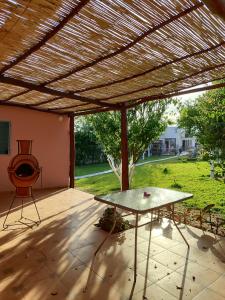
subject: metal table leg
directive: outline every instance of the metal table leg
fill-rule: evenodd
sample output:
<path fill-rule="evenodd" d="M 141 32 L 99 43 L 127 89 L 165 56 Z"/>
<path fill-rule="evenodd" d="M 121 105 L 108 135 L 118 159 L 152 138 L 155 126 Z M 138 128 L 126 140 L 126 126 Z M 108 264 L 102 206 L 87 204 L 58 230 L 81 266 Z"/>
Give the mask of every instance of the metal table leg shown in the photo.
<path fill-rule="evenodd" d="M 85 293 L 87 291 L 91 276 L 92 272 L 93 272 L 95 259 L 98 253 L 103 245 L 111 235 L 115 227 L 116 223 L 116 206 L 114 206 L 114 220 L 113 225 L 110 231 L 107 235 L 99 245 L 94 253 L 92 260 L 92 261 L 88 277 L 86 285 L 83 291 Z"/>
<path fill-rule="evenodd" d="M 138 230 L 138 213 L 136 213 L 135 216 L 135 239 L 134 256 L 134 278 L 132 287 L 129 299 L 130 300 L 132 299 L 133 294 L 136 283 L 137 275 L 137 246 Z"/>
<path fill-rule="evenodd" d="M 174 216 L 174 204 L 172 204 L 172 218 L 173 222 L 175 225 L 180 234 L 188 247 L 189 249 L 190 247 L 190 246 L 186 239 L 180 230 L 175 221 Z"/>

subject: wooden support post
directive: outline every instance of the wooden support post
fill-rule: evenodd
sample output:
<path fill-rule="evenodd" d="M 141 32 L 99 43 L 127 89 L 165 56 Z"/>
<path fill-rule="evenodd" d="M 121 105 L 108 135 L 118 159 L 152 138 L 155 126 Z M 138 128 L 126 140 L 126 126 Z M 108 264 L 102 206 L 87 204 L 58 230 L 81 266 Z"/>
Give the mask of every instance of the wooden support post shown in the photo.
<path fill-rule="evenodd" d="M 122 187 L 121 185 L 122 191 L 128 190 L 129 188 L 129 179 L 128 160 L 128 146 L 127 127 L 127 118 L 126 109 L 124 106 L 121 110 L 121 151 L 122 169 Z"/>
<path fill-rule="evenodd" d="M 70 122 L 70 188 L 74 188 L 74 180 L 75 174 L 74 170 L 75 166 L 75 142 L 74 125 L 74 116 L 72 113 L 70 116 L 69 114 Z"/>

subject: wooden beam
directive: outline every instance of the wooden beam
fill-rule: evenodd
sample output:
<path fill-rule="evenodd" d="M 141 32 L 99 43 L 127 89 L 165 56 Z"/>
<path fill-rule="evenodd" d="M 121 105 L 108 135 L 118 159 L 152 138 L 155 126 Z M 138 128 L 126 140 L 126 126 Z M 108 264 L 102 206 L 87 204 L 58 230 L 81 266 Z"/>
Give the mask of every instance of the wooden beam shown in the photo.
<path fill-rule="evenodd" d="M 123 47 L 116 51 L 105 56 L 99 58 L 93 62 L 86 65 L 74 69 L 66 74 L 61 75 L 54 79 L 50 81 L 40 84 L 44 87 L 46 85 L 67 77 L 75 73 L 84 69 L 92 66 L 106 59 L 110 58 L 123 52 L 127 50 L 131 47 L 150 34 L 172 22 L 189 13 L 194 10 L 195 10 L 203 5 L 202 3 L 197 3 L 199 4 L 194 5 L 169 19 L 154 27 L 149 30 L 132 42 L 126 46 Z M 32 47 L 8 65 L 3 68 L 0 72 L 2 74 L 20 62 L 25 59 L 34 52 L 38 50 L 65 25 L 66 25 L 71 18 L 78 13 L 83 6 L 87 4 L 91 0 L 83 0 L 70 12 L 68 16 L 63 19 L 52 31 L 48 32 L 44 38 L 37 44 Z M 30 91 L 25 91 L 27 92 L 20 93 L 7 99 L 6 101 L 9 101 L 15 97 L 28 93 Z"/>
<path fill-rule="evenodd" d="M 74 170 L 75 166 L 75 142 L 74 125 L 74 115 L 72 114 L 70 114 L 69 119 L 70 119 L 69 123 L 70 129 L 70 175 L 70 188 L 74 188 L 74 180 L 75 174 Z"/>
<path fill-rule="evenodd" d="M 216 49 L 225 45 L 225 41 L 220 42 L 222 43 L 217 44 L 206 49 L 195 52 L 181 57 L 174 60 L 169 61 L 159 65 L 151 68 L 143 72 L 136 74 L 132 75 L 128 77 L 102 84 L 94 86 L 88 88 L 84 88 L 79 90 L 72 91 L 75 93 L 80 93 L 104 87 L 109 86 L 127 81 L 149 74 L 154 71 L 158 70 L 164 67 L 177 63 L 195 56 L 204 54 L 211 51 Z"/>
<path fill-rule="evenodd" d="M 26 91 L 28 90 L 20 92 L 18 94 L 10 96 L 10 97 L 4 100 L 1 100 L 6 103 L 7 102 L 13 99 L 14 98 L 15 98 L 28 93 L 29 92 L 31 91 Z"/>
<path fill-rule="evenodd" d="M 160 100 L 177 96 L 181 96 L 186 94 L 190 94 L 192 93 L 206 91 L 215 89 L 225 87 L 225 82 L 220 83 L 216 84 L 194 89 L 190 88 L 188 90 L 182 91 L 175 91 L 175 92 L 162 95 L 156 95 L 148 96 L 141 98 L 137 99 L 140 101 L 137 101 L 134 103 L 127 105 L 126 106 L 127 109 L 132 108 L 138 105 L 149 101 L 156 100 Z"/>
<path fill-rule="evenodd" d="M 31 107 L 35 107 L 40 106 L 44 104 L 50 103 L 58 100 L 62 98 L 63 97 L 58 96 L 56 97 L 55 97 L 51 99 L 43 101 L 38 103 L 32 104 L 30 104 Z"/>
<path fill-rule="evenodd" d="M 46 87 L 27 82 L 22 81 L 14 78 L 8 77 L 1 75 L 0 78 L 0 82 L 17 86 L 29 89 L 30 90 L 34 90 L 39 92 L 57 96 L 64 98 L 68 98 L 81 101 L 82 102 L 96 104 L 103 107 L 110 107 L 114 108 L 115 106 L 116 105 L 105 102 L 102 102 L 96 99 L 92 99 L 80 96 L 77 96 L 70 92 L 64 92 Z"/>
<path fill-rule="evenodd" d="M 68 109 L 73 108 L 82 107 L 90 105 L 91 104 L 83 103 L 81 104 L 73 105 L 69 106 L 65 106 L 56 108 L 51 108 L 48 110 L 55 111 L 56 111 L 64 109 Z"/>
<path fill-rule="evenodd" d="M 206 68 L 200 71 L 194 73 L 190 75 L 184 76 L 180 78 L 172 80 L 162 84 L 156 85 L 152 85 L 152 84 L 144 88 L 140 88 L 132 91 L 131 92 L 121 93 L 112 97 L 99 98 L 100 101 L 105 101 L 113 99 L 124 96 L 128 96 L 134 94 L 138 92 L 142 92 L 146 90 L 149 90 L 153 88 L 161 88 L 171 84 L 179 82 L 193 77 L 204 73 L 207 72 L 211 71 L 215 69 L 220 68 L 225 66 L 225 62 L 221 64 L 217 65 Z M 200 82 L 199 84 L 201 84 Z"/>
<path fill-rule="evenodd" d="M 59 80 L 61 80 L 70 76 L 71 75 L 93 66 L 104 60 L 109 59 L 113 57 L 126 51 L 142 40 L 149 35 L 180 18 L 197 9 L 205 5 L 201 2 L 198 3 L 188 8 L 176 15 L 175 15 L 150 29 L 145 32 L 141 35 L 139 36 L 133 41 L 125 46 L 124 46 L 119 49 L 104 56 L 100 56 L 95 60 L 82 66 L 77 67 L 64 74 L 57 77 L 56 78 L 44 83 L 45 84 L 50 84 Z"/>
<path fill-rule="evenodd" d="M 114 111 L 121 110 L 117 108 L 113 109 L 109 108 L 99 108 L 97 109 L 93 109 L 82 111 L 76 112 L 75 110 L 74 115 L 75 116 L 80 116 L 92 114 L 104 112 Z"/>
<path fill-rule="evenodd" d="M 127 114 L 126 109 L 124 106 L 121 110 L 121 163 L 122 161 L 121 187 L 122 191 L 124 191 L 129 189 L 129 178 L 128 159 L 128 143 L 127 124 Z"/>
<path fill-rule="evenodd" d="M 10 106 L 22 108 L 38 111 L 42 112 L 55 114 L 60 115 L 64 115 L 68 113 L 65 112 L 52 112 L 47 110 L 49 109 L 42 109 L 34 107 L 30 107 L 30 105 L 25 104 L 13 103 L 9 102 L 5 103 L 1 101 L 0 102 L 0 107 L 1 105 L 6 106 Z"/>
<path fill-rule="evenodd" d="M 54 27 L 51 31 L 47 32 L 47 34 L 36 44 L 26 51 L 21 55 L 14 59 L 12 62 L 1 69 L 0 74 L 2 74 L 19 63 L 30 55 L 38 50 L 44 45 L 45 45 L 48 40 L 50 39 L 62 29 L 75 15 L 79 13 L 79 11 L 91 0 L 81 0 L 78 5 L 72 9 L 68 15 L 58 23 L 58 25 Z"/>

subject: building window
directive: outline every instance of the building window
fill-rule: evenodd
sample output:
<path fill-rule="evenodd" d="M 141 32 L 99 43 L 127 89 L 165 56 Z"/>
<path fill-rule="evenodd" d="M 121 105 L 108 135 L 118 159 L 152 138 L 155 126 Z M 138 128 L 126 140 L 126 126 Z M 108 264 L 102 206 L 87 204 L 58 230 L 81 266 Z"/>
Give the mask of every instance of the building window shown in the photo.
<path fill-rule="evenodd" d="M 6 121 L 0 121 L 0 155 L 3 154 L 9 154 L 10 150 L 10 122 Z"/>

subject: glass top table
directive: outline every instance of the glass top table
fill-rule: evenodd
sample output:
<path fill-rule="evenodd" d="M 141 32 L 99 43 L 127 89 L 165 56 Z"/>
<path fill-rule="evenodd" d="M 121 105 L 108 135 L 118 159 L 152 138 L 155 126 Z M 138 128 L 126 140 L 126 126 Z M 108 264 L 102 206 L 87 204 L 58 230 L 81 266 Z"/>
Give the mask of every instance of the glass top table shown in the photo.
<path fill-rule="evenodd" d="M 103 203 L 121 208 L 135 213 L 144 214 L 153 210 L 166 206 L 170 204 L 176 203 L 193 197 L 193 195 L 189 193 L 186 193 L 173 190 L 155 187 L 144 187 L 146 188 L 134 189 L 110 194 L 101 196 L 95 196 L 94 199 Z"/>
<path fill-rule="evenodd" d="M 94 264 L 95 258 L 97 254 L 103 245 L 112 233 L 116 224 L 116 209 L 119 208 L 126 210 L 135 215 L 135 226 L 134 224 L 135 232 L 134 261 L 134 277 L 132 289 L 130 295 L 129 300 L 132 299 L 134 288 L 136 283 L 137 271 L 137 250 L 138 224 L 138 216 L 141 214 L 151 213 L 151 221 L 144 224 L 150 224 L 150 232 L 152 231 L 153 215 L 154 211 L 160 211 L 160 209 L 167 206 L 171 213 L 170 218 L 181 235 L 189 249 L 189 245 L 183 234 L 180 230 L 175 221 L 174 216 L 174 204 L 188 199 L 193 197 L 193 195 L 189 193 L 186 193 L 173 190 L 155 187 L 144 187 L 146 188 L 135 189 L 99 196 L 95 196 L 94 199 L 98 201 L 114 207 L 114 218 L 112 227 L 110 231 L 103 241 L 99 245 L 94 253 L 88 277 L 86 286 L 84 292 L 87 290 L 88 284 L 90 280 L 91 274 L 94 270 Z M 150 233 L 149 245 L 151 240 L 151 235 Z M 159 219 L 159 213 L 158 216 Z"/>

